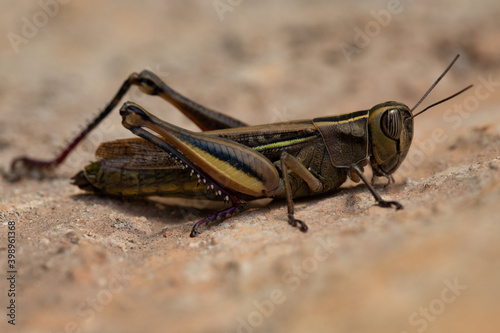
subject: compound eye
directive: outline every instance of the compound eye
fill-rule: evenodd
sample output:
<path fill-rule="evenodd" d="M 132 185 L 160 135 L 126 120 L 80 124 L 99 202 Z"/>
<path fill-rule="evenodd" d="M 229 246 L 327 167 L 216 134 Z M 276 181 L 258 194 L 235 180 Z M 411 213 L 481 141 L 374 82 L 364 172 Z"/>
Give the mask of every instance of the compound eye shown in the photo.
<path fill-rule="evenodd" d="M 381 122 L 381 127 L 384 134 L 390 138 L 395 140 L 399 139 L 401 133 L 402 121 L 401 114 L 398 109 L 392 109 L 387 111 L 382 115 Z"/>

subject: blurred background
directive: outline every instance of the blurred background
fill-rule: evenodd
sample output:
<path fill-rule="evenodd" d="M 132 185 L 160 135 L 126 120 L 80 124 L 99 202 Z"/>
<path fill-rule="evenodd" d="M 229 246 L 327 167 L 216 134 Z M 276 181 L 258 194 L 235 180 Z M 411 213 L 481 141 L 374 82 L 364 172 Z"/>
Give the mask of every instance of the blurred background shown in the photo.
<path fill-rule="evenodd" d="M 392 99 L 413 106 L 457 53 L 460 59 L 423 105 L 447 96 L 472 83 L 469 100 L 459 96 L 460 109 L 452 102 L 417 119 L 414 142 L 424 142 L 438 127 L 448 139 L 426 153 L 425 162 L 414 163 L 397 174 L 398 184 L 389 194 L 403 193 L 403 201 L 417 198 L 401 216 L 371 207 L 369 194 L 361 214 L 358 206 L 345 207 L 344 202 L 322 201 L 324 209 L 314 200 L 299 204 L 311 222 L 320 224 L 304 237 L 287 227 L 282 203 L 235 219 L 238 230 L 229 228 L 230 222 L 208 230 L 195 241 L 187 237 L 190 226 L 200 215 L 187 220 L 157 205 L 90 197 L 74 200 L 80 192 L 67 181 L 91 159 L 99 142 L 132 135 L 122 127 L 118 111 L 108 117 L 97 132 L 87 140 L 50 181 L 25 180 L 14 185 L 0 180 L 0 218 L 6 221 L 19 218 L 20 260 L 18 324 L 14 328 L 1 319 L 2 332 L 127 332 L 147 331 L 248 332 L 355 332 L 368 331 L 401 332 L 490 331 L 499 326 L 499 270 L 491 224 L 496 205 L 480 206 L 475 200 L 491 194 L 498 199 L 497 164 L 471 176 L 469 184 L 457 178 L 417 183 L 456 166 L 481 165 L 498 157 L 500 62 L 500 1 L 306 1 L 222 0 L 200 1 L 94 1 L 0 1 L 0 163 L 5 168 L 20 153 L 48 159 L 111 99 L 128 75 L 149 68 L 179 92 L 201 104 L 255 125 L 358 111 Z M 194 131 L 197 127 L 167 103 L 132 89 L 125 99 L 138 102 L 160 118 Z M 473 230 L 479 230 L 470 247 L 462 247 L 461 237 L 472 237 Z M 346 190 L 339 197 L 346 201 L 357 200 Z M 4 310 L 6 285 L 1 284 L 0 299 Z M 473 221 L 484 221 L 483 229 L 470 226 Z M 435 185 L 445 192 L 424 192 Z M 404 192 L 402 186 L 411 186 L 416 184 L 413 192 Z M 432 206 L 442 198 L 443 206 Z"/>

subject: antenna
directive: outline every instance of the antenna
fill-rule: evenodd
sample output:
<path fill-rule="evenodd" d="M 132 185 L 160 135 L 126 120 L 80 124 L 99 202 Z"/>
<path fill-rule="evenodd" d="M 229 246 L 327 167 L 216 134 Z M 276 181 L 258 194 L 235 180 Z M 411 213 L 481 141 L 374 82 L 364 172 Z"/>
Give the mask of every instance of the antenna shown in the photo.
<path fill-rule="evenodd" d="M 446 98 L 432 104 L 428 106 L 421 111 L 417 113 L 410 118 L 408 119 L 412 119 L 414 118 L 418 115 L 426 111 L 431 108 L 457 96 L 469 89 L 473 87 L 472 83 L 471 85 L 470 85 L 456 93 Z"/>
<path fill-rule="evenodd" d="M 459 57 L 459 55 L 458 53 L 455 57 L 445 70 L 431 86 L 426 92 L 423 96 L 416 104 L 411 110 L 413 112 L 421 103 L 428 95 L 434 88 L 445 75 L 450 69 Z"/>
<path fill-rule="evenodd" d="M 411 110 L 413 112 L 422 102 L 435 87 L 451 68 L 457 60 L 459 58 L 459 54 L 457 54 L 450 64 L 448 66 L 444 71 L 431 86 L 422 97 Z M 469 89 L 473 86 L 472 84 L 454 94 L 448 97 L 430 105 L 414 115 L 410 118 L 407 119 L 407 121 L 414 118 L 418 115 L 426 111 L 431 108 L 457 96 Z"/>

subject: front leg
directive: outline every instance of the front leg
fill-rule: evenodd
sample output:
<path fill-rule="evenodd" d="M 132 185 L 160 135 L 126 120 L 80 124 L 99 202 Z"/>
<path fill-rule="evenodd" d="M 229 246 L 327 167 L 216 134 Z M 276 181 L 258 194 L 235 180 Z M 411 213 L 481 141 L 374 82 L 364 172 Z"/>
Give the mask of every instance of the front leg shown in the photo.
<path fill-rule="evenodd" d="M 350 168 L 355 171 L 357 175 L 358 175 L 368 188 L 374 197 L 380 207 L 389 208 L 393 206 L 397 209 L 395 210 L 403 209 L 402 205 L 396 201 L 386 201 L 382 199 L 380 195 L 376 192 L 375 188 L 370 184 L 364 175 L 362 171 L 357 165 L 354 165 Z"/>

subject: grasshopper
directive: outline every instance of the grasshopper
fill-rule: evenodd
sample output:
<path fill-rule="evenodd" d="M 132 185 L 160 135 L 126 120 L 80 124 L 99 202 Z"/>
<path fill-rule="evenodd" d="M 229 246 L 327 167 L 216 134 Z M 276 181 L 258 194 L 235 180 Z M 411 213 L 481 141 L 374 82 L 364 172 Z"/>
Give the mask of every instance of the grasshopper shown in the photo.
<path fill-rule="evenodd" d="M 60 165 L 77 144 L 113 110 L 132 85 L 149 95 L 157 95 L 174 105 L 198 126 L 203 132 L 192 132 L 157 118 L 135 103 L 126 101 L 120 109 L 123 126 L 139 137 L 102 143 L 96 152 L 97 161 L 87 166 L 73 178 L 73 184 L 84 190 L 115 196 L 162 196 L 193 197 L 201 195 L 210 200 L 222 200 L 231 205 L 193 224 L 190 237 L 196 236 L 201 225 L 225 219 L 241 211 L 246 201 L 262 198 L 283 198 L 287 201 L 288 223 L 304 232 L 308 230 L 306 223 L 295 218 L 293 199 L 337 190 L 349 178 L 355 182 L 363 181 L 379 206 L 402 209 L 400 202 L 383 200 L 372 185 L 375 177 L 386 177 L 389 184 L 394 181 L 392 175 L 402 163 L 409 150 L 413 135 L 413 119 L 430 108 L 454 97 L 469 89 L 472 85 L 414 114 L 412 113 L 450 69 L 457 59 L 458 54 L 412 109 L 400 102 L 390 101 L 375 105 L 371 109 L 339 115 L 265 125 L 251 126 L 229 116 L 209 109 L 183 96 L 171 88 L 152 72 L 146 70 L 129 76 L 114 97 L 98 117 L 53 160 L 43 161 L 21 156 L 12 162 L 11 173 L 18 176 L 30 170 L 53 169 Z M 370 164 L 373 175 L 371 184 L 363 175 L 364 167 Z"/>

